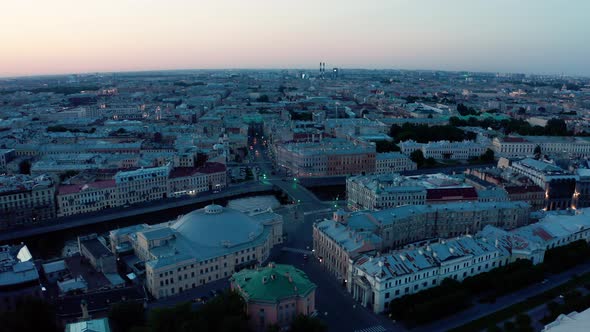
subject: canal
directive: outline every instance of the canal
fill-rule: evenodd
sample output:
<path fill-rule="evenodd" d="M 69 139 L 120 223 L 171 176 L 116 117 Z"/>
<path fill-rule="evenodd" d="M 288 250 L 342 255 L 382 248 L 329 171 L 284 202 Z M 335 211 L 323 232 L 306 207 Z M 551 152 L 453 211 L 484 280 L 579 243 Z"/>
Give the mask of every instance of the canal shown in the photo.
<path fill-rule="evenodd" d="M 62 250 L 66 243 L 76 242 L 77 236 L 95 233 L 100 234 L 105 234 L 112 230 L 138 224 L 156 224 L 176 219 L 180 216 L 201 208 L 211 203 L 207 201 L 189 205 L 129 217 L 114 219 L 105 222 L 38 235 L 13 240 L 8 242 L 10 244 L 17 244 L 22 243 L 26 244 L 35 259 L 48 259 L 62 256 Z M 274 195 L 283 205 L 286 201 L 286 198 L 281 192 L 273 191 L 259 192 L 255 196 Z M 221 199 L 217 199 L 214 203 L 225 206 L 229 200 L 253 196 L 250 194 L 242 194 Z"/>

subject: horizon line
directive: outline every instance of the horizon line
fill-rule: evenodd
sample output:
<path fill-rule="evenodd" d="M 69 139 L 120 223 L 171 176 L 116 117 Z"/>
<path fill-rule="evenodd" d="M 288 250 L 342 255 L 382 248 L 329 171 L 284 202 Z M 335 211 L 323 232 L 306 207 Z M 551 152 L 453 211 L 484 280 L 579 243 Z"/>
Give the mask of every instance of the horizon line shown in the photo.
<path fill-rule="evenodd" d="M 97 75 L 135 73 L 162 72 L 187 71 L 271 71 L 296 70 L 315 71 L 319 68 L 309 68 L 285 67 L 281 68 L 277 67 L 268 68 L 254 67 L 228 67 L 226 68 L 187 68 L 165 69 L 146 69 L 132 70 L 110 71 L 67 72 L 62 73 L 32 74 L 5 76 L 0 74 L 0 80 L 50 77 L 56 77 L 76 75 Z M 388 71 L 429 72 L 439 72 L 458 73 L 462 72 L 484 74 L 523 74 L 529 76 L 552 76 L 572 78 L 590 78 L 590 75 L 580 74 L 575 75 L 560 73 L 543 73 L 533 72 L 487 71 L 436 69 L 415 69 L 393 68 L 374 68 L 352 67 L 330 67 L 342 70 Z"/>

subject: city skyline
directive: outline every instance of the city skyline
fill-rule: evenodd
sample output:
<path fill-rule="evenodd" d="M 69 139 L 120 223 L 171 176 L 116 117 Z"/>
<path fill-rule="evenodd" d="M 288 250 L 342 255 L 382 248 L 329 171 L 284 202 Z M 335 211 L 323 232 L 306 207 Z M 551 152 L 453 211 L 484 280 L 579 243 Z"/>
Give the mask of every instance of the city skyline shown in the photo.
<path fill-rule="evenodd" d="M 37 1 L 7 3 L 0 25 L 6 31 L 18 31 L 0 37 L 5 50 L 0 55 L 0 77 L 104 72 L 189 69 L 315 69 L 321 60 L 330 67 L 377 69 L 409 69 L 491 72 L 512 72 L 590 76 L 590 65 L 586 60 L 590 55 L 590 47 L 584 44 L 586 29 L 584 15 L 590 7 L 590 2 L 570 1 L 567 7 L 554 1 L 497 1 L 493 3 L 459 0 L 443 4 L 433 1 L 374 1 L 371 6 L 330 1 L 317 4 L 310 1 L 291 3 L 260 0 L 246 3 L 231 0 L 199 3 L 178 0 L 166 3 L 127 1 L 106 1 L 79 6 L 68 0 L 57 0 L 48 5 Z"/>

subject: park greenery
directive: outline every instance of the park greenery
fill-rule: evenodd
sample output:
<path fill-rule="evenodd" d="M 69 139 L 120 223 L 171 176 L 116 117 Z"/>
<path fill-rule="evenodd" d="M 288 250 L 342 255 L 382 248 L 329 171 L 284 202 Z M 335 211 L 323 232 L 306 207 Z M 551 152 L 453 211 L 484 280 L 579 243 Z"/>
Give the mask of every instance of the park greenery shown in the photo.
<path fill-rule="evenodd" d="M 58 325 L 55 318 L 55 310 L 51 305 L 39 298 L 28 297 L 16 303 L 15 309 L 11 311 L 0 312 L 0 332 L 31 331 L 40 331 L 53 332 L 64 331 Z"/>
<path fill-rule="evenodd" d="M 472 107 L 468 107 L 461 103 L 460 102 L 457 106 L 457 110 L 459 114 L 463 116 L 474 115 L 479 115 L 479 112 Z"/>
<path fill-rule="evenodd" d="M 493 163 L 495 159 L 495 156 L 494 151 L 488 148 L 483 154 L 478 157 L 474 157 L 469 159 L 468 162 L 471 164 L 489 163 Z"/>
<path fill-rule="evenodd" d="M 468 323 L 450 330 L 453 332 L 461 332 L 480 331 L 487 328 L 490 331 L 502 331 L 498 328 L 498 324 L 512 318 L 516 315 L 527 312 L 532 309 L 542 305 L 551 303 L 554 299 L 563 294 L 566 294 L 582 286 L 590 289 L 590 272 L 580 276 L 576 275 L 568 281 L 539 294 L 529 297 L 524 300 L 472 321 Z"/>
<path fill-rule="evenodd" d="M 418 293 L 404 296 L 392 301 L 389 306 L 390 313 L 393 318 L 415 324 L 425 324 L 456 313 L 469 307 L 477 300 L 481 302 L 494 302 L 497 297 L 510 293 L 542 281 L 547 273 L 559 273 L 590 260 L 590 246 L 585 240 L 579 240 L 564 246 L 546 250 L 544 263 L 534 265 L 528 260 L 520 260 L 465 279 L 461 282 L 446 278 L 440 285 Z"/>
<path fill-rule="evenodd" d="M 577 312 L 581 312 L 589 308 L 590 308 L 590 294 L 584 295 L 578 290 L 574 290 L 569 292 L 564 295 L 562 303 L 554 301 L 547 303 L 547 308 L 548 314 L 543 317 L 540 321 L 545 325 L 556 320 L 557 317 L 562 314 L 568 314 L 575 311 Z"/>
<path fill-rule="evenodd" d="M 445 140 L 453 142 L 455 141 L 472 140 L 476 139 L 476 134 L 472 132 L 467 132 L 452 125 L 441 125 L 429 126 L 425 124 L 417 124 L 405 123 L 402 125 L 393 124 L 390 128 L 389 136 L 393 138 L 396 143 L 401 142 L 399 141 L 413 140 L 419 143 L 427 143 L 431 141 L 436 141 Z"/>
<path fill-rule="evenodd" d="M 395 152 L 399 152 L 400 150 L 399 146 L 393 142 L 392 141 L 382 140 L 379 140 L 375 141 L 376 148 L 376 152 L 379 153 Z"/>
<path fill-rule="evenodd" d="M 93 127 L 89 129 L 85 130 L 80 129 L 76 128 L 68 128 L 60 125 L 57 125 L 53 126 L 48 126 L 46 130 L 48 132 L 61 132 L 82 133 L 94 133 L 97 129 Z"/>
<path fill-rule="evenodd" d="M 463 127 L 468 126 L 473 127 L 490 128 L 494 130 L 499 130 L 506 134 L 517 134 L 527 136 L 572 136 L 575 134 L 572 131 L 568 131 L 566 123 L 563 119 L 550 119 L 545 127 L 533 125 L 526 121 L 521 119 L 504 119 L 500 120 L 489 117 L 485 118 L 480 118 L 473 116 L 471 116 L 466 119 L 462 119 L 458 117 L 449 117 L 449 125 L 453 127 Z"/>
<path fill-rule="evenodd" d="M 26 159 L 20 161 L 18 165 L 19 170 L 19 174 L 23 174 L 30 175 L 31 173 L 31 169 L 32 165 L 30 160 Z"/>
<path fill-rule="evenodd" d="M 191 303 L 180 303 L 173 307 L 154 308 L 145 315 L 142 303 L 129 302 L 116 304 L 111 307 L 108 316 L 114 332 L 180 332 L 187 331 L 229 332 L 250 331 L 248 323 L 249 318 L 245 311 L 246 305 L 244 301 L 238 293 L 229 290 L 217 296 L 195 309 Z M 327 330 L 325 324 L 316 318 L 300 315 L 292 321 L 288 331 L 295 332 L 323 332 Z M 277 331 L 278 326 L 268 328 Z"/>

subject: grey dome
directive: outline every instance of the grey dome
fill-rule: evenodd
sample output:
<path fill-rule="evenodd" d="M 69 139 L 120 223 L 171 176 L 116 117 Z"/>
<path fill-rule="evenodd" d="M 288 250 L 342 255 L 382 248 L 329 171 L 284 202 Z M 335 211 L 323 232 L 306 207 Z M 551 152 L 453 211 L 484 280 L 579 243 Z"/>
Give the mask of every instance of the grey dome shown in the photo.
<path fill-rule="evenodd" d="M 263 231 L 263 227 L 260 223 L 249 216 L 241 212 L 232 209 L 224 208 L 218 205 L 209 205 L 202 209 L 193 211 L 183 216 L 170 227 L 174 229 L 185 238 L 196 245 L 210 247 L 230 247 L 249 242 L 261 235 Z"/>

